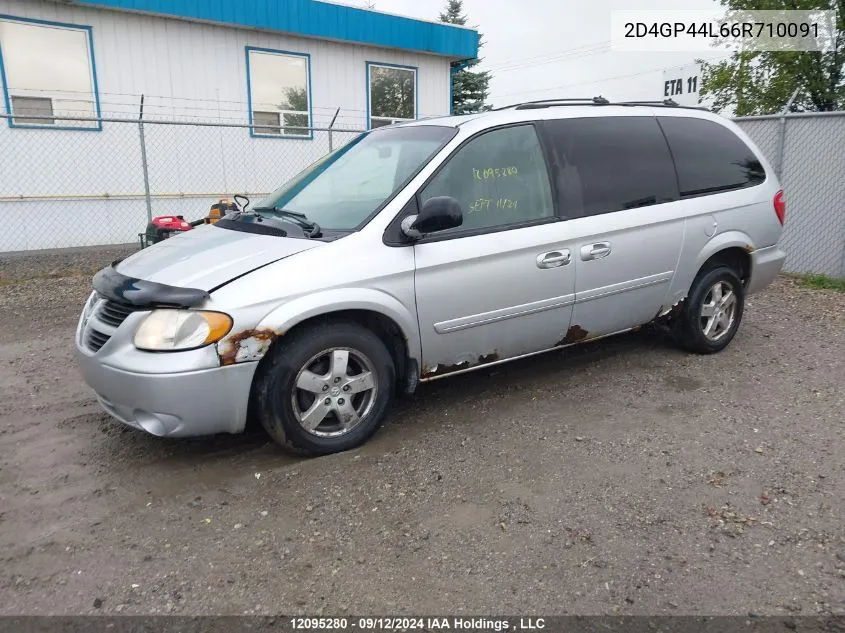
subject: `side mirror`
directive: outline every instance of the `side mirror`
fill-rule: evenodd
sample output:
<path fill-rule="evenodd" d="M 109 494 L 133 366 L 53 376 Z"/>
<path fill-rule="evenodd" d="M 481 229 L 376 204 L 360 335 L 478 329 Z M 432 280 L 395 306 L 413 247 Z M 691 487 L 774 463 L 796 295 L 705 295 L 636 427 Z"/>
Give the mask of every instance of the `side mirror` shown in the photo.
<path fill-rule="evenodd" d="M 408 238 L 417 239 L 427 234 L 454 228 L 462 225 L 463 218 L 460 203 L 454 198 L 447 196 L 429 198 L 423 205 L 418 215 L 414 215 L 404 218 L 401 224 L 402 231 Z"/>

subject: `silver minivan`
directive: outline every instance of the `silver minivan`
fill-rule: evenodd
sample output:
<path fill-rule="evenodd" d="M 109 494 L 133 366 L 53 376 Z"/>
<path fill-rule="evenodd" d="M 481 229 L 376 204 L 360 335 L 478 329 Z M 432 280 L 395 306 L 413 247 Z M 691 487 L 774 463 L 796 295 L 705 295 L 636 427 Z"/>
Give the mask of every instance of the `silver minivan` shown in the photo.
<path fill-rule="evenodd" d="M 413 392 L 419 383 L 602 338 L 653 323 L 669 328 L 680 347 L 695 353 L 714 353 L 728 346 L 741 322 L 745 296 L 766 287 L 780 271 L 786 255 L 778 247 L 785 216 L 785 199 L 772 168 L 755 145 L 731 121 L 709 112 L 667 104 L 610 103 L 600 100 L 531 102 L 479 114 L 414 121 L 368 131 L 309 167 L 262 201 L 243 204 L 223 219 L 157 243 L 97 273 L 78 325 L 76 340 L 80 369 L 104 409 L 118 420 L 156 435 L 172 437 L 242 432 L 248 419 L 258 420 L 277 443 L 306 455 L 320 455 L 354 448 L 369 439 L 383 423 L 395 395 Z"/>

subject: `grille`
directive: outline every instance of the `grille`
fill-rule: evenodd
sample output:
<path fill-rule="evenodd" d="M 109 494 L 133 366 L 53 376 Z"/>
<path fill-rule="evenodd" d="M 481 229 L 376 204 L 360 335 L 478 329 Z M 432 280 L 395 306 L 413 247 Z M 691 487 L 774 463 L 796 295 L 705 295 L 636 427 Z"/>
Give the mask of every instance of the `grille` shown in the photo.
<path fill-rule="evenodd" d="M 131 313 L 140 309 L 130 305 L 110 300 L 106 300 L 101 303 L 96 312 L 96 316 L 99 321 L 103 323 L 116 328 L 120 326 Z M 110 335 L 96 330 L 94 323 L 90 323 L 85 334 L 85 341 L 86 345 L 92 352 L 96 352 L 100 350 L 110 338 Z"/>
<path fill-rule="evenodd" d="M 124 304 L 109 300 L 107 300 L 101 306 L 97 315 L 100 321 L 117 328 L 132 312 L 138 309 L 130 305 Z"/>
<path fill-rule="evenodd" d="M 110 336 L 93 329 L 88 329 L 86 336 L 86 341 L 88 348 L 95 352 L 102 348 L 105 343 L 109 340 Z"/>

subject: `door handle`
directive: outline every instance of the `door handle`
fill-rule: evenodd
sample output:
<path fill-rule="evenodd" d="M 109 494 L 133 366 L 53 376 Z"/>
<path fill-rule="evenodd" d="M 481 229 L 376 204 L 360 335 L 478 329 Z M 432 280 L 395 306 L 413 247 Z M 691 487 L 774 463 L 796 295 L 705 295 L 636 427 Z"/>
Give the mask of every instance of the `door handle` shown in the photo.
<path fill-rule="evenodd" d="M 569 250 L 564 250 L 562 251 L 554 251 L 541 254 L 537 256 L 537 266 L 542 269 L 558 267 L 569 264 L 571 260 L 571 255 Z"/>
<path fill-rule="evenodd" d="M 581 258 L 583 261 L 587 261 L 604 258 L 611 253 L 611 246 L 609 242 L 601 242 L 583 246 L 581 249 Z"/>

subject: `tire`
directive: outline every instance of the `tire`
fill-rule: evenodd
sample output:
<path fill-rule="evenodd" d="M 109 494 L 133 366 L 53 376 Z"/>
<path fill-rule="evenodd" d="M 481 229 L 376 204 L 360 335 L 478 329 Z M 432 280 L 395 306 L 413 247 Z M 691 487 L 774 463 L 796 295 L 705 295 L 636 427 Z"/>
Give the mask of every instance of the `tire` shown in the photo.
<path fill-rule="evenodd" d="M 293 332 L 273 346 L 259 369 L 253 384 L 254 413 L 263 427 L 276 442 L 289 450 L 308 456 L 324 455 L 345 451 L 362 445 L 372 437 L 383 423 L 395 392 L 395 369 L 393 360 L 384 343 L 370 330 L 354 322 L 325 322 Z"/>
<path fill-rule="evenodd" d="M 700 272 L 694 281 L 681 314 L 674 328 L 674 339 L 681 348 L 694 353 L 707 354 L 718 352 L 725 348 L 735 336 L 743 316 L 745 291 L 743 284 L 736 272 L 728 266 L 721 265 Z M 728 292 L 732 293 L 727 300 Z"/>

